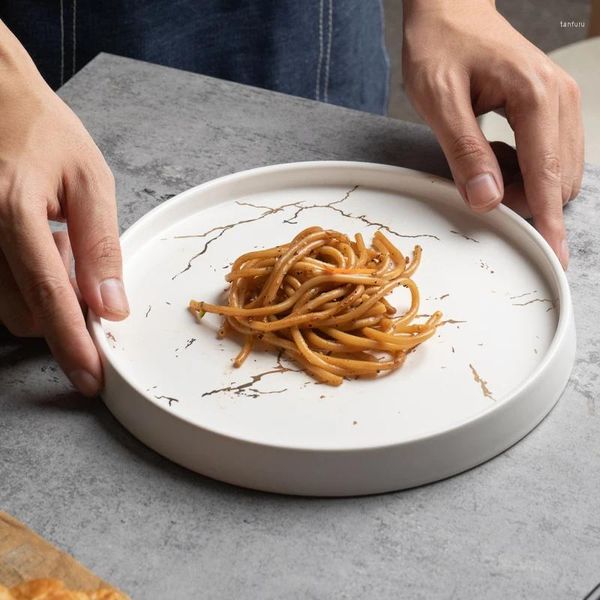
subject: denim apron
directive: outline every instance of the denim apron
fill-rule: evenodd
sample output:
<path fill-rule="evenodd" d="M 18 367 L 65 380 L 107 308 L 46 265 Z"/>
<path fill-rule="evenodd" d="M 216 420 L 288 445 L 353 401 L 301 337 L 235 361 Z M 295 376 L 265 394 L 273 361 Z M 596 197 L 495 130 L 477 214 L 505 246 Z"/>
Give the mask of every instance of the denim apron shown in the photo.
<path fill-rule="evenodd" d="M 389 66 L 383 40 L 383 10 L 379 0 L 0 0 L 0 17 L 28 50 L 45 79 L 55 90 L 100 52 L 112 53 L 295 95 L 380 114 L 386 111 Z"/>

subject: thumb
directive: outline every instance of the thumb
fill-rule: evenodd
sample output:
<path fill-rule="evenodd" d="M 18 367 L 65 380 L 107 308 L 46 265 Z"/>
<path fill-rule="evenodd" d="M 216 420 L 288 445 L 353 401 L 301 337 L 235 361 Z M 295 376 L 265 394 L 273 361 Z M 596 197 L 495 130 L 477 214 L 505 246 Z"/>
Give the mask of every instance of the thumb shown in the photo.
<path fill-rule="evenodd" d="M 96 169 L 96 174 L 89 164 L 86 170 L 80 169 L 77 177 L 72 177 L 66 189 L 67 215 L 68 229 L 74 256 L 77 282 L 85 303 L 99 316 L 113 320 L 121 320 L 129 314 L 129 308 L 122 277 L 122 264 L 117 221 L 114 182 L 108 169 Z"/>
<path fill-rule="evenodd" d="M 483 212 L 492 209 L 502 201 L 504 190 L 501 171 L 495 155 L 478 124 L 472 108 L 469 89 L 466 84 L 451 94 L 447 94 L 425 112 L 425 117 L 435 134 L 442 148 L 451 170 L 456 185 L 467 204 L 474 210 Z"/>

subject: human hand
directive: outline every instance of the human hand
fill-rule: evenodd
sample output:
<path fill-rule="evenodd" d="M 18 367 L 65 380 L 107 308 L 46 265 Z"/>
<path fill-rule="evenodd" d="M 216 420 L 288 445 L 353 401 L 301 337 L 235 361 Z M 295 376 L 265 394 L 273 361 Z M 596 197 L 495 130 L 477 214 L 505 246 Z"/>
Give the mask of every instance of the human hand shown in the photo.
<path fill-rule="evenodd" d="M 88 396 L 97 393 L 102 385 L 102 370 L 99 356 L 87 330 L 78 296 L 101 317 L 116 320 L 126 318 L 129 310 L 122 282 L 122 269 L 116 212 L 114 179 L 100 152 L 78 118 L 45 83 L 25 51 L 0 21 L 0 321 L 16 336 L 44 336 L 55 358 L 77 389 Z M 52 234 L 47 220 L 67 221 L 68 233 Z M 69 279 L 69 238 L 75 261 L 76 284 Z"/>
<path fill-rule="evenodd" d="M 562 208 L 579 193 L 583 172 L 583 133 L 578 86 L 571 77 L 516 31 L 496 10 L 492 0 L 405 0 L 403 61 L 404 81 L 407 92 L 419 113 L 432 128 L 442 147 L 456 184 L 466 202 L 476 211 L 488 211 L 502 201 L 525 217 L 532 216 L 536 227 L 554 250 L 565 269 L 568 263 L 568 250 Z M 516 151 L 504 144 L 487 142 L 476 120 L 476 115 L 502 109 L 515 133 Z"/>

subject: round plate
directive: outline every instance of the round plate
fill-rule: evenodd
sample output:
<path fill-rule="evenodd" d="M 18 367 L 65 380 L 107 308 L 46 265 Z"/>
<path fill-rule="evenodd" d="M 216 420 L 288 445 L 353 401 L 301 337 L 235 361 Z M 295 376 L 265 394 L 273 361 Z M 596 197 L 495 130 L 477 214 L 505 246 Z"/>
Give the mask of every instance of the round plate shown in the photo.
<path fill-rule="evenodd" d="M 90 315 L 91 330 L 103 358 L 106 382 L 103 400 L 119 421 L 144 443 L 181 465 L 220 480 L 262 490 L 305 495 L 357 495 L 401 489 L 448 477 L 493 457 L 528 433 L 554 405 L 567 381 L 574 360 L 575 336 L 570 295 L 565 275 L 550 248 L 528 223 L 502 206 L 485 215 L 471 213 L 449 181 L 398 167 L 353 162 L 308 162 L 260 168 L 220 178 L 184 192 L 148 213 L 121 237 L 131 317 L 117 324 Z M 186 309 L 190 299 L 219 301 L 226 286 L 224 277 L 234 259 L 244 252 L 287 242 L 303 228 L 315 225 L 363 235 L 368 242 L 379 228 L 406 254 L 417 244 L 423 246 L 423 258 L 414 278 L 421 291 L 421 315 L 442 310 L 445 322 L 436 335 L 411 353 L 400 370 L 376 380 L 348 380 L 338 387 L 322 386 L 271 351 L 254 352 L 238 370 L 231 363 L 239 348 L 236 341 L 215 339 L 221 317 L 208 314 L 199 325 Z M 407 307 L 408 294 L 402 287 L 392 299 L 400 309 Z"/>

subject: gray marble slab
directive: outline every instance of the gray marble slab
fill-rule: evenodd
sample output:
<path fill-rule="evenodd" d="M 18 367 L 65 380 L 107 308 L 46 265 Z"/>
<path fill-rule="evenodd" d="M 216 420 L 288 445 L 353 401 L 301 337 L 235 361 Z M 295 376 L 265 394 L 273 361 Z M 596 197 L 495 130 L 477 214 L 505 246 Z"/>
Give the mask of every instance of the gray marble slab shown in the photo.
<path fill-rule="evenodd" d="M 520 443 L 482 466 L 439 483 L 408 491 L 358 499 L 302 499 L 245 491 L 198 476 L 168 462 L 139 443 L 114 420 L 99 400 L 86 400 L 72 392 L 40 341 L 21 341 L 4 335 L 0 340 L 0 506 L 137 598 L 384 599 L 581 599 L 600 579 L 600 322 L 599 315 L 600 169 L 588 167 L 581 196 L 566 211 L 573 256 L 569 273 L 574 298 L 579 339 L 576 365 L 563 397 L 547 419 Z M 121 226 L 125 228 L 154 206 L 184 189 L 217 176 L 258 165 L 309 159 L 349 159 L 397 164 L 442 174 L 448 171 L 432 136 L 422 127 L 102 54 L 64 87 L 60 93 L 82 119 L 105 154 L 117 178 Z"/>

